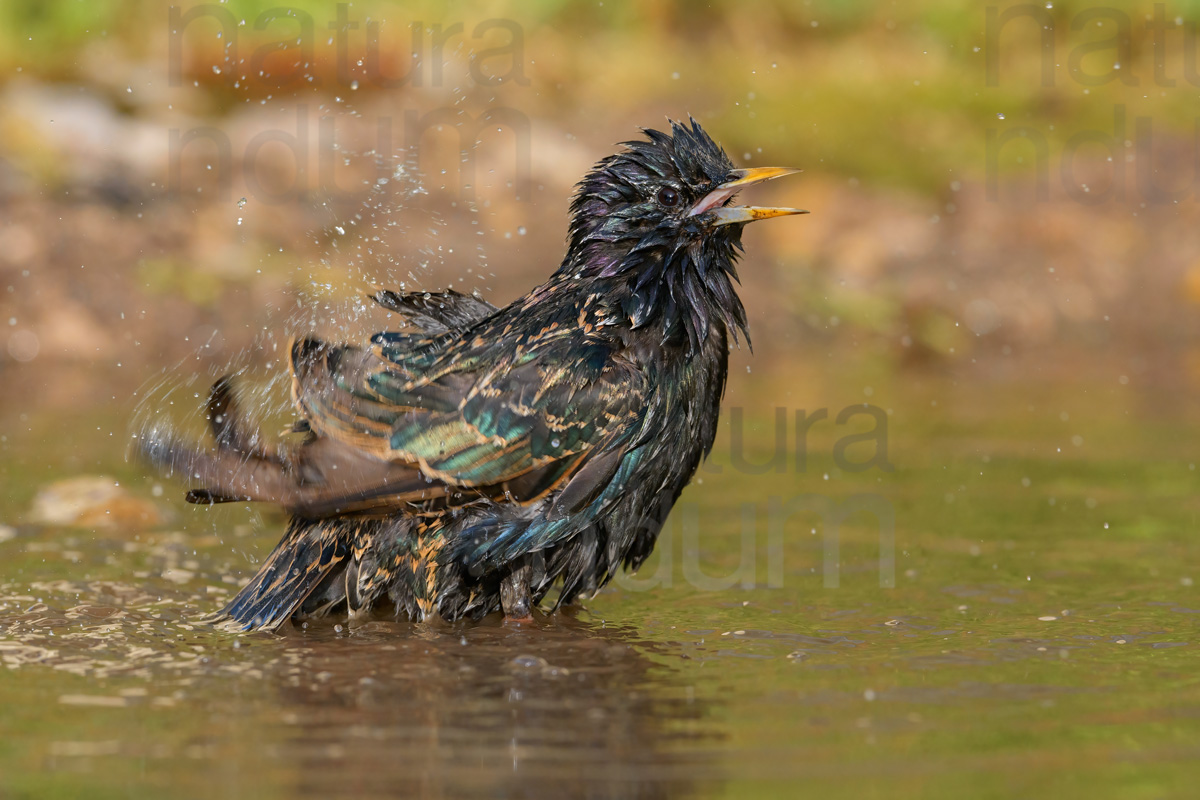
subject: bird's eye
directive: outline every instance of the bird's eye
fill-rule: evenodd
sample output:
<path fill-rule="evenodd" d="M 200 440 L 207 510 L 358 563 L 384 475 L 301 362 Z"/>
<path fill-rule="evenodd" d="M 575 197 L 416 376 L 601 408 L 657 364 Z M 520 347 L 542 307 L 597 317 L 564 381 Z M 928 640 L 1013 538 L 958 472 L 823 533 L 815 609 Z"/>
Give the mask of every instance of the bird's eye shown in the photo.
<path fill-rule="evenodd" d="M 673 207 L 678 205 L 680 199 L 679 194 L 674 188 L 667 186 L 662 188 L 658 191 L 657 198 L 658 203 L 665 207 Z"/>

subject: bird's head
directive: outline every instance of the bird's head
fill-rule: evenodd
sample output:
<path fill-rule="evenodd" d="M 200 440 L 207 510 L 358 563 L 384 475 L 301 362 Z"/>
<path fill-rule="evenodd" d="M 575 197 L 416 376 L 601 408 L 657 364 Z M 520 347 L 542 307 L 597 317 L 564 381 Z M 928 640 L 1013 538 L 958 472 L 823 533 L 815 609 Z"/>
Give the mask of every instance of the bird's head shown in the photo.
<path fill-rule="evenodd" d="M 620 301 L 634 329 L 660 323 L 666 336 L 685 335 L 693 351 L 708 333 L 715 317 L 735 336 L 746 329 L 745 312 L 732 286 L 737 277 L 734 262 L 741 248 L 741 233 L 746 222 L 806 212 L 798 209 L 730 205 L 735 195 L 746 186 L 798 171 L 786 168 L 737 169 L 727 155 L 693 119 L 690 126 L 672 121 L 670 134 L 645 129 L 646 139 L 624 143 L 625 150 L 603 160 L 582 180 L 572 204 L 568 254 L 556 278 L 600 283 Z"/>

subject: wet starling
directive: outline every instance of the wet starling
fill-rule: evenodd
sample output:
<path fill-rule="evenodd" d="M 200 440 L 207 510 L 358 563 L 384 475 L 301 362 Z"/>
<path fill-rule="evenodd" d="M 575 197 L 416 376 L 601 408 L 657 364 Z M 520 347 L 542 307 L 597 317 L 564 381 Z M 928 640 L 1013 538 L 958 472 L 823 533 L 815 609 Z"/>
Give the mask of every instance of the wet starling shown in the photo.
<path fill-rule="evenodd" d="M 262 501 L 279 505 L 292 516 L 285 535 L 260 570 L 217 617 L 244 629 L 272 629 L 295 617 L 336 613 L 354 618 L 382 605 L 415 620 L 477 618 L 501 608 L 509 619 L 525 618 L 557 583 L 555 607 L 599 590 L 623 565 L 634 569 L 647 558 L 670 509 L 714 443 L 731 342 L 746 334 L 746 315 L 734 287 L 742 229 L 749 221 L 800 213 L 797 209 L 729 205 L 736 192 L 749 185 L 796 171 L 784 168 L 738 169 L 693 119 L 690 125 L 672 123 L 670 135 L 653 130 L 597 164 L 581 183 L 572 203 L 567 252 L 558 270 L 544 283 L 503 309 L 461 293 L 377 293 L 373 300 L 406 319 L 407 332 L 380 332 L 362 346 L 304 339 L 291 343 L 290 364 L 298 443 L 269 452 L 243 421 L 229 380 L 216 382 L 207 411 L 217 448 L 203 452 L 169 436 L 147 437 L 141 447 L 149 459 L 204 486 L 187 494 L 191 502 Z"/>

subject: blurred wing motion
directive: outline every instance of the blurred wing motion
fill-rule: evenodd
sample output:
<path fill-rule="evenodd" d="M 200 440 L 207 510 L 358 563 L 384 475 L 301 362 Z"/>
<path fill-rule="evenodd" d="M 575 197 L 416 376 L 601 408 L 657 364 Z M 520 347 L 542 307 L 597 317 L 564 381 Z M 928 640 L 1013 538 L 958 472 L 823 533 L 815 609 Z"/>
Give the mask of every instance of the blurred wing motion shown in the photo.
<path fill-rule="evenodd" d="M 178 441 L 158 439 L 145 445 L 155 462 L 191 477 L 205 487 L 188 493 L 190 502 L 264 501 L 277 504 L 297 518 L 263 569 L 223 613 L 240 622 L 268 628 L 321 601 L 323 584 L 345 571 L 348 554 L 374 549 L 368 538 L 386 527 L 390 538 L 437 532 L 428 515 L 471 504 L 529 504 L 559 490 L 552 512 L 563 516 L 593 500 L 613 477 L 643 415 L 643 378 L 631 364 L 614 358 L 605 344 L 581 351 L 552 327 L 534 336 L 506 337 L 474 332 L 469 326 L 487 318 L 491 306 L 468 296 L 380 293 L 375 299 L 424 328 L 423 333 L 377 333 L 368 349 L 302 338 L 291 345 L 292 398 L 303 419 L 292 428 L 305 438 L 292 448 L 270 450 L 245 425 L 228 378 L 213 386 L 207 410 L 217 449 L 200 453 Z M 330 596 L 354 600 L 351 588 Z"/>
<path fill-rule="evenodd" d="M 496 347 L 496 339 L 484 336 L 459 342 L 460 331 L 446 329 L 437 335 L 378 333 L 370 350 L 306 339 L 292 343 L 293 400 L 304 419 L 293 429 L 308 434 L 303 443 L 289 451 L 271 453 L 245 428 L 229 379 L 220 379 L 211 390 L 208 412 L 217 450 L 199 453 L 171 441 L 149 446 L 153 459 L 204 484 L 205 488 L 188 493 L 191 502 L 261 501 L 275 503 L 297 516 L 385 515 L 431 500 L 441 507 L 485 500 L 527 503 L 546 495 L 579 471 L 595 448 L 618 444 L 642 409 L 641 376 L 631 367 L 620 369 L 602 344 L 590 351 L 566 353 L 567 337 L 527 337 L 527 346 Z M 457 294 L 388 293 L 378 295 L 385 306 L 408 313 L 427 328 L 472 322 L 493 307 L 477 299 Z M 441 299 L 447 308 L 432 309 Z"/>

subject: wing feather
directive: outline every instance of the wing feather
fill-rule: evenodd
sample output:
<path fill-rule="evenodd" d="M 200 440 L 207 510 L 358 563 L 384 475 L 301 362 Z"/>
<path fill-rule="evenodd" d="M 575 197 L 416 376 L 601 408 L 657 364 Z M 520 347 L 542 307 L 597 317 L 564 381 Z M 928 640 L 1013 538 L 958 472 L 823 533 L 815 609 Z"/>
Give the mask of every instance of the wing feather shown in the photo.
<path fill-rule="evenodd" d="M 452 348 L 455 356 L 430 364 L 420 346 L 402 355 L 300 339 L 292 347 L 293 397 L 312 429 L 320 436 L 335 439 L 383 461 L 415 465 L 428 480 L 459 489 L 473 489 L 498 500 L 523 475 L 542 469 L 538 479 L 526 482 L 544 495 L 547 474 L 565 480 L 584 464 L 599 445 L 617 446 L 641 414 L 644 385 L 641 374 L 628 363 L 612 358 L 608 349 L 592 344 L 585 353 L 569 352 L 573 339 L 563 335 L 501 354 L 466 347 Z"/>

